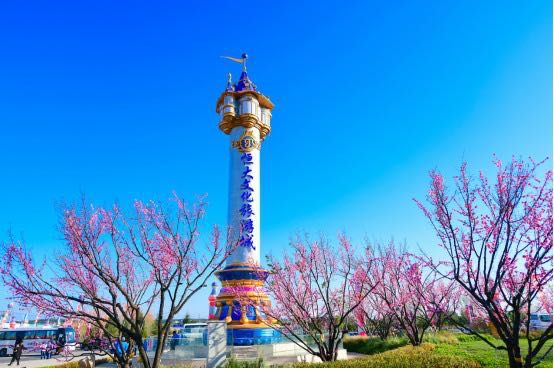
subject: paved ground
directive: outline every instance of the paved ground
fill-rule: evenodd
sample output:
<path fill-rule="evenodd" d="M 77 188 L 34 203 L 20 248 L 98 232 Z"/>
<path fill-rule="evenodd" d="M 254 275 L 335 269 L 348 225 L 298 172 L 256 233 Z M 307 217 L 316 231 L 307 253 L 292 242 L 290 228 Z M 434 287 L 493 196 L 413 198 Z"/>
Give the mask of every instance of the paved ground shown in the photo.
<path fill-rule="evenodd" d="M 36 368 L 59 365 L 68 361 L 59 356 L 46 360 L 41 360 L 39 355 L 24 355 L 21 359 L 19 368 Z M 205 360 L 176 360 L 166 359 L 162 361 L 164 365 L 170 367 L 205 367 Z M 287 364 L 291 364 L 297 361 L 297 356 L 286 356 L 284 357 L 276 357 L 264 360 L 265 366 L 277 365 L 281 366 Z M 11 357 L 0 357 L 0 368 L 7 368 L 17 367 L 16 362 L 10 367 L 8 365 L 11 360 Z M 368 356 L 363 354 L 348 352 L 348 359 L 363 357 Z M 97 367 L 113 368 L 118 367 L 112 363 L 104 363 L 106 364 L 101 364 Z M 76 351 L 75 354 L 77 357 L 69 361 L 77 361 L 83 358 L 83 356 L 77 356 L 83 353 L 82 351 Z M 97 360 L 101 357 L 97 356 Z M 135 363 L 135 365 L 140 366 Z"/>
<path fill-rule="evenodd" d="M 71 360 L 66 360 L 64 357 L 57 355 L 50 359 L 41 359 L 39 354 L 27 355 L 23 355 L 21 358 L 19 367 L 26 368 L 34 368 L 50 366 L 59 365 L 64 363 L 68 361 L 78 361 L 84 358 L 82 356 L 77 356 L 83 353 L 82 351 L 75 351 L 74 353 L 75 357 Z M 8 364 L 11 362 L 11 357 L 0 357 L 0 368 L 9 368 Z M 14 362 L 11 367 L 17 367 L 16 361 Z M 97 359 L 101 357 L 97 357 Z"/>

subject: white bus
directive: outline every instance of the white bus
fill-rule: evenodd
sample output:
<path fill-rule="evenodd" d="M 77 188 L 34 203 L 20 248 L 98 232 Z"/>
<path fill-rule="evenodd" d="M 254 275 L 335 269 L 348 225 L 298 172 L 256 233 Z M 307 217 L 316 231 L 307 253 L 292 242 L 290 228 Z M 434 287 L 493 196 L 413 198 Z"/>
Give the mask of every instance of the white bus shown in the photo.
<path fill-rule="evenodd" d="M 75 336 L 75 330 L 71 327 L 24 327 L 19 328 L 6 328 L 0 329 L 0 356 L 5 356 L 13 354 L 13 348 L 17 339 L 23 340 L 24 349 L 22 353 L 33 353 L 40 354 L 41 345 L 51 342 L 55 343 L 58 347 L 62 347 L 71 351 L 75 350 L 76 343 Z"/>

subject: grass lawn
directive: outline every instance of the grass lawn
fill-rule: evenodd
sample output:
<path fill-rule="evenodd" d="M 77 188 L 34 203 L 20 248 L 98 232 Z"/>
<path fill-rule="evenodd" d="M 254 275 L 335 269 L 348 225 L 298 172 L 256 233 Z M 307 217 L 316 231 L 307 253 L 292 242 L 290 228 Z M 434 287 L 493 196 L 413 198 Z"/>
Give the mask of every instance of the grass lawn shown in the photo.
<path fill-rule="evenodd" d="M 373 355 L 367 358 L 344 361 L 343 364 L 329 365 L 335 367 L 346 367 L 350 365 L 354 367 L 373 367 L 377 366 L 388 367 L 396 367 L 428 365 L 432 367 L 439 367 L 450 366 L 454 367 L 465 366 L 498 367 L 508 367 L 507 351 L 495 350 L 476 337 L 462 334 L 454 334 L 447 332 L 443 332 L 436 334 L 430 334 L 425 336 L 426 350 L 414 350 L 403 338 L 393 338 L 384 342 L 375 338 L 359 337 L 346 339 L 343 346 L 350 351 Z M 553 361 L 551 352 L 544 361 L 536 367 L 552 367 Z M 526 341 L 521 339 L 522 355 L 526 353 Z M 552 344 L 552 339 L 543 348 L 542 353 L 546 352 Z M 409 364 L 403 365 L 405 359 Z M 491 336 L 487 338 L 494 340 Z"/>
<path fill-rule="evenodd" d="M 401 368 L 466 368 L 479 367 L 479 362 L 464 357 L 440 353 L 436 351 L 437 345 L 429 343 L 425 343 L 417 347 L 409 345 L 366 357 L 357 359 L 312 364 L 300 363 L 295 364 L 295 367 L 312 368 L 344 368 L 348 367 L 357 368 L 386 368 L 390 367 Z"/>
<path fill-rule="evenodd" d="M 435 350 L 438 353 L 468 358 L 478 361 L 482 367 L 508 367 L 509 365 L 506 351 L 500 350 L 495 350 L 482 341 L 477 339 L 478 340 L 461 340 L 456 344 L 438 344 Z M 548 367 L 552 368 L 553 362 L 552 351 L 544 361 L 540 363 L 537 367 Z M 527 352 L 526 340 L 520 340 L 520 344 L 522 348 L 522 356 L 525 356 Z M 543 355 L 553 343 L 551 339 L 545 346 L 541 352 Z"/>

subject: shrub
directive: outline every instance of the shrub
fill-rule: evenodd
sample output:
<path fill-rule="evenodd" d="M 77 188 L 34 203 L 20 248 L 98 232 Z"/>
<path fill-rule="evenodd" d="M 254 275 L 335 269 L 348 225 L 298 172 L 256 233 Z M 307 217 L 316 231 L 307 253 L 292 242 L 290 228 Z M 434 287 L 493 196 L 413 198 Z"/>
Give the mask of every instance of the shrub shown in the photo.
<path fill-rule="evenodd" d="M 386 340 L 381 339 L 376 337 L 348 337 L 343 341 L 343 346 L 347 351 L 365 354 L 374 354 L 383 352 L 400 347 L 406 345 L 408 341 L 405 337 L 392 337 Z"/>
<path fill-rule="evenodd" d="M 426 333 L 424 336 L 424 341 L 427 342 L 435 344 L 439 344 L 443 343 L 450 344 L 455 344 L 459 343 L 458 339 L 456 335 L 450 332 L 444 331 L 438 331 L 440 332 L 432 333 Z"/>
<path fill-rule="evenodd" d="M 479 337 L 473 334 L 458 333 L 460 334 L 455 334 L 456 339 L 460 342 L 464 342 L 483 341 Z M 489 334 L 481 333 L 480 335 L 493 342 L 497 340 L 496 338 Z"/>
<path fill-rule="evenodd" d="M 530 330 L 529 335 L 531 339 L 535 339 L 537 340 L 544 334 L 545 330 Z M 519 337 L 520 339 L 525 338 L 527 338 L 527 334 L 523 330 L 521 331 L 520 332 Z M 548 338 L 552 339 L 553 336 L 551 331 Z"/>
<path fill-rule="evenodd" d="M 259 358 L 256 360 L 248 361 L 238 360 L 233 358 L 229 358 L 225 366 L 227 368 L 260 368 L 264 367 L 264 362 L 263 358 Z"/>
<path fill-rule="evenodd" d="M 321 367 L 325 368 L 346 367 L 368 368 L 377 367 L 396 367 L 400 368 L 413 367 L 421 368 L 426 367 L 444 368 L 449 367 L 479 367 L 479 363 L 473 360 L 466 358 L 434 353 L 435 345 L 428 343 L 424 343 L 419 346 L 407 346 L 388 351 L 383 353 L 372 355 L 366 358 L 312 364 L 298 363 L 294 365 L 297 367 Z"/>
<path fill-rule="evenodd" d="M 487 321 L 487 320 L 480 318 L 476 318 L 471 322 L 470 327 L 471 329 L 479 333 L 483 333 L 490 334 L 491 332 L 491 328 Z"/>

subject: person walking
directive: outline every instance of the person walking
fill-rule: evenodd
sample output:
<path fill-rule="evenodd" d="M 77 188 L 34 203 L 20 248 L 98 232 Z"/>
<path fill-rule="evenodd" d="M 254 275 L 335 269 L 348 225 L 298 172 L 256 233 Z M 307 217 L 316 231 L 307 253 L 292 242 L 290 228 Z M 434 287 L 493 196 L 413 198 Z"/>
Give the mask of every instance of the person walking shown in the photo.
<path fill-rule="evenodd" d="M 48 359 L 52 358 L 52 357 L 55 352 L 57 348 L 57 346 L 55 342 L 51 339 L 47 344 L 46 355 L 46 359 Z"/>
<path fill-rule="evenodd" d="M 177 332 L 175 331 L 173 331 L 170 343 L 170 350 L 175 350 L 177 345 L 179 341 L 179 336 Z"/>
<path fill-rule="evenodd" d="M 116 338 L 114 343 L 113 346 L 115 355 L 119 358 L 122 357 L 122 352 L 120 339 L 118 338 Z"/>
<path fill-rule="evenodd" d="M 120 342 L 120 347 L 122 351 L 122 354 L 127 354 L 129 347 L 129 343 L 127 342 L 125 337 L 122 337 L 121 341 Z"/>
<path fill-rule="evenodd" d="M 24 348 L 22 339 L 18 338 L 15 343 L 12 355 L 12 359 L 8 365 L 10 366 L 12 365 L 14 361 L 16 361 L 18 366 L 20 365 L 20 359 Z"/>
<path fill-rule="evenodd" d="M 49 358 L 47 356 L 48 343 L 46 342 L 42 342 L 40 345 L 40 360 Z"/>

